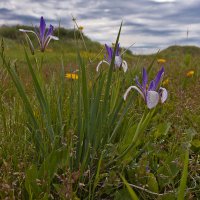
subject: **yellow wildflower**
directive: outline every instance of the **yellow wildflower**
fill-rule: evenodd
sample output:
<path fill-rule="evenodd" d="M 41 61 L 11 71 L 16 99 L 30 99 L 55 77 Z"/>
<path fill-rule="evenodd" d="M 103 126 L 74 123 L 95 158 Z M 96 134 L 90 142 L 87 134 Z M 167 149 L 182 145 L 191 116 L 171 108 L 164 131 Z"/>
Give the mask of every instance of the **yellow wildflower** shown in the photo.
<path fill-rule="evenodd" d="M 79 31 L 83 31 L 84 27 L 83 26 L 79 26 L 78 29 Z"/>
<path fill-rule="evenodd" d="M 194 73 L 194 70 L 191 70 L 187 72 L 186 75 L 188 77 L 193 77 Z"/>
<path fill-rule="evenodd" d="M 78 79 L 78 75 L 74 73 L 67 73 L 66 72 L 65 77 L 69 79 L 76 80 Z"/>
<path fill-rule="evenodd" d="M 168 78 L 166 79 L 162 82 L 162 85 L 165 86 L 169 84 L 169 78 Z"/>
<path fill-rule="evenodd" d="M 159 64 L 163 64 L 166 63 L 166 60 L 164 59 L 157 59 L 157 61 Z"/>

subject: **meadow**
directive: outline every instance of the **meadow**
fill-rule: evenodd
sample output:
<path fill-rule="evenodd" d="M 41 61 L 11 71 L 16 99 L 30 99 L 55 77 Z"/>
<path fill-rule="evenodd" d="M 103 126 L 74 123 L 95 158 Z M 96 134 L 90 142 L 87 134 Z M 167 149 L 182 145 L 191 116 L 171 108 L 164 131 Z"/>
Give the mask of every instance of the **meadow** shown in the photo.
<path fill-rule="evenodd" d="M 75 199 L 121 199 L 125 200 L 150 199 L 167 200 L 200 199 L 200 100 L 200 48 L 192 46 L 172 46 L 164 50 L 151 55 L 135 55 L 129 50 L 124 49 L 120 42 L 121 26 L 110 48 L 91 40 L 84 35 L 84 31 L 77 26 L 74 30 L 67 30 L 63 28 L 55 28 L 53 35 L 59 37 L 58 41 L 52 39 L 47 46 L 38 45 L 37 39 L 34 34 L 18 30 L 34 30 L 31 26 L 0 27 L 1 46 L 0 51 L 0 177 L 0 199 Z M 102 59 L 106 60 L 96 71 L 96 67 Z M 125 60 L 129 68 L 124 73 L 125 65 Z M 131 85 L 130 92 L 125 93 Z"/>

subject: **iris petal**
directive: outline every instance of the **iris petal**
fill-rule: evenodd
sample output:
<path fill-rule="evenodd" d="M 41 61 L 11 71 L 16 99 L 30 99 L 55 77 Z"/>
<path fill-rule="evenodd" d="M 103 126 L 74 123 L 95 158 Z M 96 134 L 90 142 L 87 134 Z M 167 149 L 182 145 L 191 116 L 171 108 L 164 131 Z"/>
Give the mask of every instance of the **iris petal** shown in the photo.
<path fill-rule="evenodd" d="M 96 68 L 97 73 L 98 72 L 100 67 L 103 63 L 105 63 L 109 65 L 109 63 L 105 60 L 103 60 L 99 62 Z"/>
<path fill-rule="evenodd" d="M 144 95 L 140 89 L 136 86 L 130 86 L 126 91 L 124 95 L 123 96 L 123 97 L 125 101 L 129 93 L 132 89 L 134 89 L 139 92 L 139 93 L 143 98 L 144 99 L 145 99 Z"/>
<path fill-rule="evenodd" d="M 105 45 L 108 56 L 107 60 L 109 61 L 107 62 L 111 62 L 112 58 L 112 50 L 106 43 Z"/>
<path fill-rule="evenodd" d="M 55 28 L 51 25 L 50 24 L 48 31 L 46 35 L 46 38 L 51 35 L 53 34 L 53 29 Z"/>
<path fill-rule="evenodd" d="M 122 63 L 122 59 L 121 56 L 115 56 L 115 64 L 116 68 L 119 68 L 120 67 Z"/>
<path fill-rule="evenodd" d="M 138 76 L 136 76 L 135 81 L 137 85 L 140 89 L 141 90 L 143 90 L 143 88 L 141 84 L 140 85 Z"/>
<path fill-rule="evenodd" d="M 156 90 L 164 74 L 164 68 L 163 66 L 156 76 L 154 80 L 155 82 L 155 90 Z"/>
<path fill-rule="evenodd" d="M 161 103 L 163 103 L 167 100 L 168 96 L 168 93 L 166 89 L 162 87 L 160 87 L 159 92 L 161 100 Z"/>
<path fill-rule="evenodd" d="M 147 105 L 148 108 L 151 109 L 153 108 L 158 104 L 159 100 L 159 96 L 158 92 L 154 91 L 147 91 L 146 101 Z"/>
<path fill-rule="evenodd" d="M 44 41 L 45 32 L 46 28 L 46 24 L 45 21 L 43 17 L 41 17 L 40 22 L 40 37 L 42 44 Z"/>
<path fill-rule="evenodd" d="M 45 42 L 42 48 L 41 49 L 43 52 L 48 45 L 52 38 L 54 40 L 59 40 L 59 38 L 55 36 L 49 35 L 45 40 Z"/>
<path fill-rule="evenodd" d="M 122 66 L 122 67 L 125 73 L 128 69 L 128 66 L 126 61 L 124 60 L 123 59 Z"/>
<path fill-rule="evenodd" d="M 150 91 L 154 91 L 155 89 L 155 82 L 156 81 L 152 80 L 149 85 L 148 91 L 149 90 Z"/>
<path fill-rule="evenodd" d="M 36 32 L 35 32 L 31 30 L 29 30 L 19 29 L 19 31 L 26 33 L 33 33 L 36 37 L 37 38 L 40 45 L 41 47 L 41 43 L 39 38 Z"/>
<path fill-rule="evenodd" d="M 143 89 L 146 89 L 146 86 L 148 82 L 148 78 L 146 69 L 144 67 L 143 69 L 143 82 L 142 83 Z"/>

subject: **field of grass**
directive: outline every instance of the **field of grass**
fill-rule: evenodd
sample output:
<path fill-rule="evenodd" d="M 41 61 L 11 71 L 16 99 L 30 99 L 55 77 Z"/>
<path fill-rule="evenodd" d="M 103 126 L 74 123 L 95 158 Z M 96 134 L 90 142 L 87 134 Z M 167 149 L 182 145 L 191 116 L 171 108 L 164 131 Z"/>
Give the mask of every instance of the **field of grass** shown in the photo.
<path fill-rule="evenodd" d="M 55 30 L 55 35 L 59 37 L 59 41 L 51 41 L 44 53 L 37 50 L 33 56 L 28 47 L 23 34 L 18 31 L 21 26 L 0 28 L 0 38 L 3 38 L 0 49 L 0 182 L 0 199 L 113 199 L 122 200 L 137 199 L 180 200 L 187 199 L 191 200 L 200 198 L 200 88 L 200 48 L 191 46 L 173 46 L 154 55 L 134 55 L 128 50 L 122 57 L 128 64 L 128 70 L 125 74 L 122 70 L 114 69 L 114 55 L 109 66 L 105 64 L 96 73 L 96 66 L 103 58 L 106 53 L 104 45 L 95 42 L 83 35 L 84 41 L 78 31 L 61 29 Z M 168 98 L 163 104 L 160 101 L 156 107 L 149 109 L 142 97 L 136 90 L 131 90 L 126 100 L 122 99 L 124 94 L 129 86 L 136 85 L 134 77 L 138 76 L 141 83 L 143 66 L 147 71 L 149 79 L 144 88 L 148 87 L 162 66 L 165 71 L 161 86 L 168 90 Z M 78 79 L 66 78 L 64 74 L 75 72 Z M 120 30 L 118 36 L 112 40 L 117 44 L 120 40 Z M 37 47 L 37 42 L 32 36 L 33 44 Z M 159 59 L 166 60 L 161 63 Z M 32 27 L 22 27 L 28 29 Z"/>

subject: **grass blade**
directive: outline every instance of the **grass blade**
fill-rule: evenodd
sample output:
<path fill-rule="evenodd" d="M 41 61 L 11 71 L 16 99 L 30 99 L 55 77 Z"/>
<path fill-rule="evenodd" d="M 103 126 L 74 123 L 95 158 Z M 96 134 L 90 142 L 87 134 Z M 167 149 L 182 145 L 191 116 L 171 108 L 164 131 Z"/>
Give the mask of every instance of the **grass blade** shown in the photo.
<path fill-rule="evenodd" d="M 188 170 L 189 156 L 189 150 L 187 150 L 185 154 L 184 163 L 183 171 L 181 179 L 180 184 L 178 191 L 178 198 L 176 199 L 180 200 L 183 200 L 185 195 L 185 191 L 187 183 Z"/>
<path fill-rule="evenodd" d="M 124 177 L 120 174 L 120 176 L 123 182 L 127 188 L 128 191 L 130 195 L 132 200 L 139 200 L 139 199 L 136 194 L 134 190 L 131 188 L 129 184 Z"/>
<path fill-rule="evenodd" d="M 3 61 L 3 63 L 11 77 L 15 86 L 16 86 L 18 92 L 22 100 L 25 107 L 26 111 L 28 114 L 30 121 L 31 119 L 31 123 L 33 126 L 34 133 L 33 131 L 31 131 L 33 134 L 33 138 L 34 142 L 37 152 L 40 152 L 43 156 L 44 152 L 43 140 L 41 136 L 42 135 L 40 131 L 39 126 L 35 117 L 30 103 L 24 89 L 22 84 L 17 74 L 13 68 L 12 68 L 10 63 L 7 63 L 4 56 L 2 52 L 1 53 L 1 57 Z"/>

